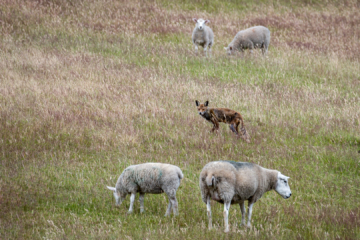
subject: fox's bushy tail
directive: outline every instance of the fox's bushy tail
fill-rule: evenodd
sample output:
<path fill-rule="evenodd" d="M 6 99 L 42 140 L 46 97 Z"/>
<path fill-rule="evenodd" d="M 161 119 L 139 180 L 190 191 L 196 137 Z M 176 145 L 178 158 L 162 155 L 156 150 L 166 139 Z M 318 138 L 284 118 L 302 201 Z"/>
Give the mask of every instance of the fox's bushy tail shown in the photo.
<path fill-rule="evenodd" d="M 243 121 L 243 119 L 241 119 L 241 126 L 240 131 L 242 135 L 242 137 L 246 142 L 250 143 L 250 136 L 247 131 L 245 127 L 245 125 Z"/>

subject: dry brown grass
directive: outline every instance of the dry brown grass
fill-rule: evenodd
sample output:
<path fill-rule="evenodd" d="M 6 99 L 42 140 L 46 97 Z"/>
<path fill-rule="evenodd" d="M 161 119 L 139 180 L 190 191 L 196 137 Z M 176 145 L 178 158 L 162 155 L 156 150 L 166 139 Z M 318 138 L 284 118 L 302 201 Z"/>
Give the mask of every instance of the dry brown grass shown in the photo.
<path fill-rule="evenodd" d="M 170 10 L 158 2 L 93 0 L 88 1 L 0 1 L 0 163 L 0 199 L 1 217 L 0 238 L 116 238 L 120 236 L 131 239 L 150 238 L 227 238 L 235 237 L 272 239 L 307 238 L 357 238 L 359 234 L 359 166 L 358 157 L 360 122 L 359 27 L 360 15 L 354 7 L 356 2 L 335 6 L 330 4 L 321 10 L 307 6 L 292 9 L 284 6 L 252 7 L 258 11 L 210 13 L 201 10 L 185 11 L 176 6 Z M 230 220 L 232 232 L 226 236 L 222 234 L 222 210 L 218 204 L 214 204 L 215 233 L 207 231 L 205 207 L 199 199 L 198 174 L 205 163 L 219 159 L 255 162 L 269 168 L 275 168 L 290 176 L 294 197 L 286 202 L 274 194 L 268 194 L 254 208 L 254 229 L 247 231 L 235 225 L 240 220 L 239 209 L 233 205 Z M 174 219 L 165 219 L 158 214 L 165 206 L 165 196 L 153 196 L 146 199 L 147 215 L 126 216 L 127 201 L 120 209 L 113 210 L 111 194 L 103 186 L 114 184 L 118 175 L 125 166 L 147 161 L 169 162 L 178 165 L 184 170 L 185 178 L 179 190 L 180 216 Z M 240 29 L 257 24 L 267 25 L 272 31 L 270 54 L 265 60 L 258 56 L 241 59 L 225 57 L 222 49 Z M 217 135 L 209 133 L 211 126 L 196 114 L 195 100 L 210 100 L 210 106 L 226 107 L 240 111 L 252 138 L 250 145 L 238 140 L 224 124 Z M 190 36 L 193 26 L 192 17 L 209 18 L 216 37 L 212 60 L 194 56 Z"/>

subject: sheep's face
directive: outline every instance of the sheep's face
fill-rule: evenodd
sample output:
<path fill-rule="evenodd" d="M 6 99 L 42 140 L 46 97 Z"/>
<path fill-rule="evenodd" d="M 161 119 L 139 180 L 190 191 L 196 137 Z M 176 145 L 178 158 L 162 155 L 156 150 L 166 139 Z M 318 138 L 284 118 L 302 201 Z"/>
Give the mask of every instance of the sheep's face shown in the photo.
<path fill-rule="evenodd" d="M 116 188 L 107 186 L 108 189 L 112 191 L 113 191 L 113 195 L 116 201 L 115 205 L 118 206 L 120 205 L 125 198 L 127 194 L 125 193 L 123 193 L 117 190 Z"/>
<path fill-rule="evenodd" d="M 206 112 L 208 107 L 208 103 L 210 102 L 206 101 L 204 104 L 200 104 L 199 101 L 196 100 L 195 103 L 196 101 L 197 110 L 198 108 L 198 112 L 202 117 Z"/>
<path fill-rule="evenodd" d="M 227 46 L 229 47 L 224 47 L 224 48 L 229 56 L 230 55 L 231 55 L 233 51 L 234 50 L 232 46 Z"/>
<path fill-rule="evenodd" d="M 278 172 L 278 176 L 277 183 L 275 189 L 276 192 L 284 198 L 286 199 L 290 197 L 291 196 L 291 192 L 290 188 L 288 184 L 288 179 L 290 178 L 286 176 L 281 174 L 282 173 Z"/>
<path fill-rule="evenodd" d="M 203 31 L 205 27 L 206 23 L 210 22 L 208 21 L 210 20 L 204 20 L 200 18 L 201 19 L 197 19 L 195 18 L 192 20 L 196 23 L 196 27 L 199 31 Z"/>
<path fill-rule="evenodd" d="M 125 192 L 125 194 L 121 192 L 115 191 L 114 191 L 113 195 L 114 195 L 116 202 L 116 206 L 120 206 L 123 201 L 124 200 L 125 200 L 127 194 Z"/>

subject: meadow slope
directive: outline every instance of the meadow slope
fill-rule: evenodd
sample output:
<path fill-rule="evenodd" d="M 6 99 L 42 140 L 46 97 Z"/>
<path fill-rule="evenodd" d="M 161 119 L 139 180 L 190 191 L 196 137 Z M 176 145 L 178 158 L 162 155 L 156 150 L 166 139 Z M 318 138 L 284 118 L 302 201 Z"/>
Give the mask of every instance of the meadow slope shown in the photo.
<path fill-rule="evenodd" d="M 163 1 L 63 0 L 0 0 L 0 239 L 7 239 L 312 239 L 360 239 L 360 22 L 359 1 L 311 1 L 307 0 L 285 1 L 204 1 L 195 0 Z M 291 199 L 284 200 L 274 192 L 267 193 L 254 205 L 251 229 L 239 227 L 241 216 L 239 206 L 230 206 L 230 233 L 224 234 L 222 204 L 212 203 L 214 230 L 207 230 L 206 206 L 201 200 L 198 181 L 200 171 L 207 162 L 220 159 L 251 162 L 277 170 L 290 177 Z M 133 215 L 128 215 L 129 196 L 119 208 L 115 208 L 113 196 L 105 185 L 114 186 L 119 175 L 128 165 L 154 161 L 179 165 L 185 177 L 177 193 L 180 214 L 176 217 L 164 218 L 168 198 L 164 195 L 145 195 L 145 214 L 140 214 L 137 200 Z M 194 101 L 210 100 L 210 106 L 231 108 L 242 113 L 252 143 L 237 139 L 224 123 L 217 134 L 210 133 L 211 125 L 198 115 Z M 266 59 L 256 50 L 252 56 L 227 56 L 223 48 L 232 40 L 237 31 L 255 25 L 264 25 L 271 30 L 270 48 Z M 203 57 L 202 50 L 195 56 L 190 34 L 194 27 L 193 17 L 209 19 L 216 38 L 210 59 Z"/>

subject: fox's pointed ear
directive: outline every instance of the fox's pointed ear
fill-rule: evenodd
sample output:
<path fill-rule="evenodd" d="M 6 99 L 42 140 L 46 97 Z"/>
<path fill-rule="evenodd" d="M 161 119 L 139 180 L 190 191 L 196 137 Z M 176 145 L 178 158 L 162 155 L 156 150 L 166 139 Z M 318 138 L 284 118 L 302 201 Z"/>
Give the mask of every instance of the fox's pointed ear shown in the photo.
<path fill-rule="evenodd" d="M 195 102 L 197 107 L 198 105 L 199 107 L 199 101 L 197 99 Z"/>
<path fill-rule="evenodd" d="M 204 103 L 204 107 L 205 105 L 207 107 L 209 103 L 209 101 L 207 101 Z"/>

